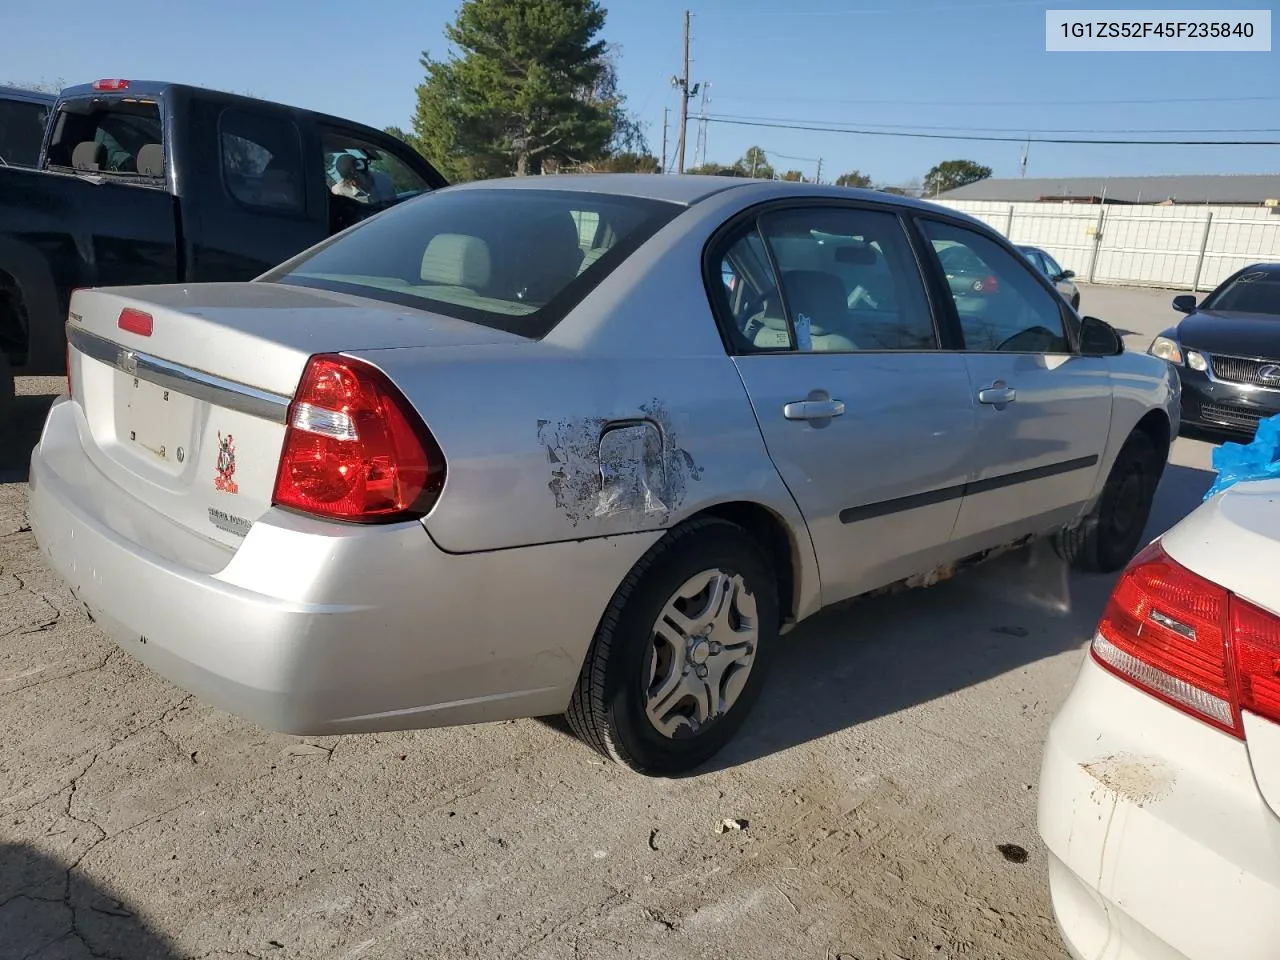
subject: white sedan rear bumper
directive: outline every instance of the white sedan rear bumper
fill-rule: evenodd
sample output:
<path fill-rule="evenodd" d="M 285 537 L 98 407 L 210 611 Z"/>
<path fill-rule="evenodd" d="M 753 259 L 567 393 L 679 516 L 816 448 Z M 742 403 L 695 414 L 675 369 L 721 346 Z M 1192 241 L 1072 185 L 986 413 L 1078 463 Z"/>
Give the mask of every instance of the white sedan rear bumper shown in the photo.
<path fill-rule="evenodd" d="M 226 548 L 173 523 L 105 478 L 81 447 L 76 403 L 55 402 L 30 465 L 29 517 L 36 540 L 49 561 L 112 639 L 166 678 L 211 703 L 277 731 L 310 735 L 415 728 L 559 713 L 566 708 L 592 635 L 617 586 L 657 533 L 457 555 L 440 550 L 419 522 L 374 526 L 326 522 L 271 508 L 255 523 L 237 549 Z"/>
<path fill-rule="evenodd" d="M 1040 780 L 1039 827 L 1050 853 L 1049 870 L 1053 906 L 1068 949 L 1080 960 L 1259 960 L 1280 956 L 1280 821 L 1256 789 L 1246 744 L 1182 713 L 1112 675 L 1089 657 L 1050 731 Z"/>

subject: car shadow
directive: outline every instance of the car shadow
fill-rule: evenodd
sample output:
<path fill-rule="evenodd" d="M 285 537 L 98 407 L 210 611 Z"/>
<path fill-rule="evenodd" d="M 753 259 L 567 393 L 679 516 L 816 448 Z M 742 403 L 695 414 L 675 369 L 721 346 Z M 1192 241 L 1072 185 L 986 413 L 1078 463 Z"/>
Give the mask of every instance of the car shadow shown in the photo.
<path fill-rule="evenodd" d="M 1046 540 L 973 568 L 938 586 L 860 600 L 818 615 L 787 636 L 759 702 L 740 734 L 700 772 L 732 767 L 940 697 L 1062 652 L 1079 649 L 1089 640 L 1117 577 L 1071 573 Z M 1214 478 L 1210 471 L 1169 464 L 1162 479 L 1146 531 L 1151 540 L 1183 518 L 1199 504 Z"/>
<path fill-rule="evenodd" d="M 3 441 L 0 445 L 0 483 L 21 483 L 28 479 L 29 463 L 32 450 L 38 440 L 50 407 L 59 394 L 47 393 L 21 394 L 16 396 L 11 422 L 4 426 L 5 433 Z"/>
<path fill-rule="evenodd" d="M 83 873 L 24 843 L 0 843 L 0 957 L 76 958 L 81 957 L 126 957 L 132 960 L 174 960 L 181 954 L 166 938 L 149 929 L 127 901 L 85 877 Z"/>

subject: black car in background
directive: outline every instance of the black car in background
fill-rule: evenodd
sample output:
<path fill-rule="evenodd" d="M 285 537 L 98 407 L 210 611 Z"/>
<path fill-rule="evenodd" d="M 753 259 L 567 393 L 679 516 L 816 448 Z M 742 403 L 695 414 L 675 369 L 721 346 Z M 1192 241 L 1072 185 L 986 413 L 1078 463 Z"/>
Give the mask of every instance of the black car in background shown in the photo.
<path fill-rule="evenodd" d="M 1155 338 L 1148 352 L 1175 365 L 1182 384 L 1182 426 L 1252 437 L 1260 420 L 1280 412 L 1280 262 L 1249 265 L 1228 278 L 1198 305 L 1194 295 L 1175 296 L 1172 307 L 1188 316 Z"/>

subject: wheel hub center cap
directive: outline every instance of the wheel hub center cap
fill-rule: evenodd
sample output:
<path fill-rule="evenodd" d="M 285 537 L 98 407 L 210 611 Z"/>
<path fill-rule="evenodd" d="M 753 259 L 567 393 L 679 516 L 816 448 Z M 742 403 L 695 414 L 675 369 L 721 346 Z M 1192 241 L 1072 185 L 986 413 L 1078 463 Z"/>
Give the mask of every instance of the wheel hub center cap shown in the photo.
<path fill-rule="evenodd" d="M 688 652 L 688 658 L 691 663 L 697 666 L 704 665 L 707 661 L 711 652 L 710 644 L 706 638 L 699 637 L 694 639 L 691 643 Z"/>

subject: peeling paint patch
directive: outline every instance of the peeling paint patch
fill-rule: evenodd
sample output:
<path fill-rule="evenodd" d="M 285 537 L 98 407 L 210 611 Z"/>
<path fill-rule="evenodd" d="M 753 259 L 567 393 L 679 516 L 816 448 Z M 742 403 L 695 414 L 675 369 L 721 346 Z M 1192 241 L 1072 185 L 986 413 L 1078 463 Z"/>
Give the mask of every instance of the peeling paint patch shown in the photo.
<path fill-rule="evenodd" d="M 1176 773 L 1160 760 L 1121 754 L 1115 754 L 1080 766 L 1109 791 L 1118 797 L 1141 807 L 1158 801 L 1169 795 L 1176 781 Z"/>
<path fill-rule="evenodd" d="M 639 406 L 637 418 L 609 420 L 596 417 L 536 421 L 539 442 L 546 452 L 551 475 L 548 485 L 557 506 L 574 527 L 588 520 L 630 516 L 638 520 L 655 518 L 660 526 L 666 524 L 685 499 L 690 483 L 701 479 L 703 471 L 688 450 L 681 447 L 669 412 L 657 398 Z"/>
<path fill-rule="evenodd" d="M 605 432 L 599 444 L 599 459 L 601 486 L 594 517 L 604 517 L 640 510 L 645 514 L 667 513 L 667 485 L 662 454 L 662 437 L 655 423 L 646 421 L 638 424 L 614 427 Z"/>

